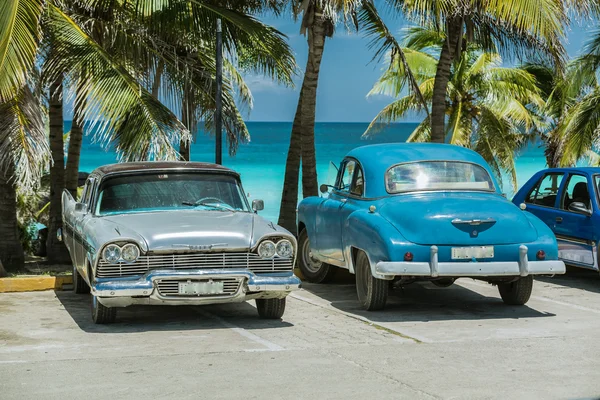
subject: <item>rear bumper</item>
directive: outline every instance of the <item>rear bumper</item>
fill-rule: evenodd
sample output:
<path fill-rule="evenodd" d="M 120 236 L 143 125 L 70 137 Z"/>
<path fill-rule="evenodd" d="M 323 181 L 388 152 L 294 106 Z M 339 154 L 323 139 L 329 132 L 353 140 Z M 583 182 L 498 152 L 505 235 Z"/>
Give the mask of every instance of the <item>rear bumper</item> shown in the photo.
<path fill-rule="evenodd" d="M 453 277 L 473 277 L 496 276 L 515 276 L 542 275 L 564 274 L 566 271 L 565 264 L 559 260 L 537 261 L 529 261 L 527 255 L 527 247 L 523 245 L 519 248 L 519 262 L 505 262 L 501 261 L 485 262 L 438 262 L 437 246 L 431 246 L 430 262 L 380 262 L 375 265 L 375 272 L 380 275 L 390 277 L 404 275 L 408 276 Z"/>
<path fill-rule="evenodd" d="M 251 299 L 262 298 L 279 298 L 287 296 L 289 292 L 300 289 L 301 282 L 294 274 L 273 276 L 267 276 L 257 275 L 246 269 L 199 269 L 197 270 L 176 271 L 170 270 L 153 270 L 136 279 L 107 281 L 96 282 L 91 289 L 92 294 L 104 305 L 110 307 L 123 307 L 135 304 L 190 305 L 241 302 Z M 157 283 L 163 280 L 185 281 L 189 280 L 228 279 L 232 278 L 240 281 L 239 287 L 234 293 L 223 295 L 193 296 L 185 295 L 164 295 L 159 291 Z"/>

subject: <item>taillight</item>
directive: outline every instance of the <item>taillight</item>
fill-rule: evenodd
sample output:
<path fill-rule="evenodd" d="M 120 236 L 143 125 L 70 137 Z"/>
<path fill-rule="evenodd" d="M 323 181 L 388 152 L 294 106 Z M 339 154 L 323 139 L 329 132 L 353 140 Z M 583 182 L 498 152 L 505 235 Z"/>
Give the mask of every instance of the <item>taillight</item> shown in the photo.
<path fill-rule="evenodd" d="M 413 261 L 413 254 L 410 252 L 406 252 L 404 256 L 404 261 L 409 261 L 407 262 Z"/>
<path fill-rule="evenodd" d="M 545 252 L 543 250 L 539 250 L 536 255 L 537 259 L 540 260 L 544 260 L 546 256 Z"/>

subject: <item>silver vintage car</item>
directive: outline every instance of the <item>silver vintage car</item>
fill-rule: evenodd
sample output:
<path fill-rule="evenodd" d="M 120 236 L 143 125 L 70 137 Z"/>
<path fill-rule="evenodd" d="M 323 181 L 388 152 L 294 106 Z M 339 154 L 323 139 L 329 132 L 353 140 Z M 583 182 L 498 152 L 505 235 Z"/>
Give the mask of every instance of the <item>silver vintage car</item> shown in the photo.
<path fill-rule="evenodd" d="M 100 167 L 91 173 L 85 185 L 80 202 L 75 201 L 68 191 L 63 192 L 63 229 L 58 233 L 68 248 L 73 264 L 74 292 L 92 294 L 92 319 L 99 324 L 115 322 L 117 308 L 136 304 L 187 305 L 238 302 L 255 299 L 259 317 L 275 319 L 281 318 L 285 309 L 286 295 L 300 287 L 300 281 L 292 272 L 298 244 L 290 232 L 255 214 L 264 207 L 262 201 L 254 200 L 250 206 L 242 188 L 239 175 L 234 171 L 215 164 L 184 162 L 144 162 L 116 164 Z"/>

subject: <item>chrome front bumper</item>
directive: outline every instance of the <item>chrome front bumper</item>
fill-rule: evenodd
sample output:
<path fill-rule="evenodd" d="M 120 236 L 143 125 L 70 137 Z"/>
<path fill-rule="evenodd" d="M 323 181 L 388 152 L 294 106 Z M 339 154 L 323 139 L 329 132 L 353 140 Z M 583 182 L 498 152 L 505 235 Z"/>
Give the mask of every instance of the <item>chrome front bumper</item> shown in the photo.
<path fill-rule="evenodd" d="M 203 269 L 179 271 L 158 269 L 150 271 L 137 279 L 105 280 L 95 282 L 91 289 L 91 293 L 104 305 L 108 307 L 123 307 L 135 304 L 192 305 L 239 302 L 259 298 L 281 298 L 286 296 L 292 291 L 300 289 L 301 282 L 294 274 L 278 276 L 259 276 L 246 269 Z M 157 283 L 163 280 L 171 280 L 184 281 L 191 280 L 226 279 L 236 278 L 241 282 L 236 292 L 229 295 L 208 295 L 204 296 L 180 295 L 164 295 L 160 293 Z"/>
<path fill-rule="evenodd" d="M 527 255 L 528 248 L 522 244 L 519 249 L 519 262 L 504 262 L 500 261 L 488 262 L 438 262 L 438 247 L 432 246 L 430 252 L 430 262 L 380 262 L 375 265 L 375 272 L 380 275 L 387 277 L 406 275 L 406 276 L 457 277 L 509 276 L 547 275 L 560 274 L 564 274 L 566 271 L 565 265 L 561 260 L 538 261 L 529 261 Z"/>

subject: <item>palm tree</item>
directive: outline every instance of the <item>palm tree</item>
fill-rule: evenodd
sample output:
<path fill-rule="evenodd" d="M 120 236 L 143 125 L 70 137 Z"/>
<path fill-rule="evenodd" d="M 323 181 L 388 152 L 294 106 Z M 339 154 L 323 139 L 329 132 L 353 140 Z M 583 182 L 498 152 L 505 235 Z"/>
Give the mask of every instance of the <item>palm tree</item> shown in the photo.
<path fill-rule="evenodd" d="M 556 158 L 561 166 L 571 166 L 584 157 L 588 157 L 593 165 L 600 165 L 600 157 L 597 153 L 598 149 L 597 144 L 600 137 L 598 130 L 600 126 L 600 86 L 597 75 L 600 70 L 600 33 L 596 33 L 584 48 L 583 55 L 572 61 L 565 75 L 565 83 L 556 86 L 554 97 L 560 100 L 559 104 L 563 107 L 564 112 L 557 129 L 557 139 L 561 145 L 561 151 Z"/>
<path fill-rule="evenodd" d="M 293 124 L 287 158 L 278 223 L 292 232 L 296 232 L 296 210 L 298 199 L 298 183 L 301 161 L 302 171 L 302 197 L 314 196 L 318 195 L 318 188 L 314 134 L 316 99 L 320 67 L 323 55 L 326 39 L 332 37 L 338 20 L 342 18 L 346 22 L 352 21 L 355 29 L 363 29 L 372 39 L 371 46 L 377 48 L 375 59 L 390 49 L 393 58 L 398 57 L 401 63 L 405 63 L 401 47 L 397 43 L 380 17 L 372 0 L 297 0 L 291 1 L 294 18 L 301 18 L 301 34 L 306 35 L 308 44 L 308 57 Z M 410 83 L 418 98 L 423 100 L 415 81 L 412 76 L 409 69 L 407 69 Z"/>
<path fill-rule="evenodd" d="M 152 14 L 132 13 L 124 4 L 114 3 L 108 9 L 85 9 L 82 17 L 80 9 L 73 7 L 66 10 L 76 18 L 91 17 L 95 18 L 92 26 L 81 29 L 110 55 L 113 62 L 129 66 L 128 73 L 137 80 L 145 83 L 147 89 L 156 92 L 163 86 L 168 102 L 175 105 L 180 98 L 186 106 L 181 109 L 183 127 L 195 132 L 198 119 L 205 119 L 210 124 L 214 107 L 214 47 L 212 39 L 216 17 L 224 18 L 225 43 L 230 57 L 238 60 L 247 69 L 261 72 L 285 84 L 289 84 L 295 69 L 293 56 L 281 33 L 238 11 L 196 2 L 182 1 L 172 1 L 167 6 L 151 10 Z M 103 137 L 103 130 L 94 129 L 104 143 L 117 141 L 125 159 L 168 158 L 178 157 L 173 149 L 167 149 L 173 141 L 167 138 L 153 146 L 152 141 L 134 126 L 135 120 L 130 118 L 126 125 L 114 130 L 115 136 Z M 227 65 L 225 80 L 224 113 L 225 128 L 230 142 L 230 152 L 234 152 L 241 136 L 245 141 L 250 136 L 234 100 L 232 79 L 239 90 L 241 99 L 247 104 L 251 103 L 251 96 L 234 65 L 230 61 Z M 83 121 L 87 109 L 86 96 L 78 95 L 82 89 L 78 87 L 72 133 L 79 133 L 70 139 L 69 152 L 76 159 L 71 163 L 67 161 L 67 182 L 73 184 L 77 180 L 78 155 L 80 148 L 79 120 Z M 57 56 L 50 59 L 60 68 L 68 68 L 67 61 L 78 46 L 57 33 L 53 37 L 64 42 Z M 84 84 L 93 69 L 88 65 L 71 74 L 77 85 Z M 189 161 L 190 135 L 183 135 L 179 141 L 181 158 Z M 191 18 L 186 4 L 201 18 Z M 153 149 L 171 150 L 162 154 L 153 153 Z M 49 240 L 53 238 L 55 229 L 50 229 Z M 52 249 L 48 246 L 48 254 L 51 259 Z M 78 146 L 71 152 L 73 145 Z"/>
<path fill-rule="evenodd" d="M 565 26 L 568 21 L 567 9 L 586 14 L 594 3 L 589 1 L 557 0 L 500 0 L 491 2 L 478 0 L 389 0 L 395 8 L 409 19 L 423 26 L 432 26 L 445 35 L 445 43 L 440 48 L 432 95 L 431 118 L 431 142 L 442 142 L 446 136 L 446 107 L 445 103 L 447 88 L 451 75 L 451 64 L 462 60 L 462 53 L 468 49 L 468 43 L 476 43 L 486 51 L 498 52 L 506 58 L 529 56 L 533 57 L 544 56 L 556 65 L 561 66 L 563 62 L 564 50 L 561 40 L 564 35 Z"/>
<path fill-rule="evenodd" d="M 479 152 L 492 167 L 499 179 L 503 171 L 510 173 L 513 189 L 518 188 L 514 161 L 515 151 L 526 143 L 534 129 L 542 129 L 545 123 L 536 113 L 544 104 L 534 76 L 521 68 L 503 67 L 500 56 L 470 44 L 450 71 L 450 76 L 444 101 L 448 125 L 445 130 L 443 140 L 453 144 L 471 148 Z M 419 82 L 424 98 L 431 104 L 434 100 L 435 81 L 439 62 L 432 54 L 436 54 L 441 46 L 445 46 L 446 38 L 436 30 L 417 27 L 407 31 L 404 52 L 409 66 Z M 420 104 L 414 93 L 404 95 L 407 79 L 404 66 L 396 60 L 392 62 L 369 94 L 383 94 L 399 98 L 384 108 L 371 123 L 364 135 L 373 134 L 381 125 L 397 120 L 418 109 Z M 411 134 L 407 141 L 429 141 L 432 134 L 432 121 L 426 118 Z"/>
<path fill-rule="evenodd" d="M 29 85 L 36 86 L 32 79 L 36 75 L 30 73 L 34 65 L 37 53 L 37 46 L 41 37 L 39 21 L 42 10 L 42 0 L 20 0 L 0 3 L 0 237 L 0 262 L 5 270 L 16 270 L 23 266 L 23 251 L 18 233 L 16 213 L 16 199 L 15 186 L 17 182 L 25 187 L 32 186 L 39 178 L 40 167 L 47 160 L 48 150 L 45 139 L 44 123 L 38 110 L 39 92 L 31 90 Z"/>

